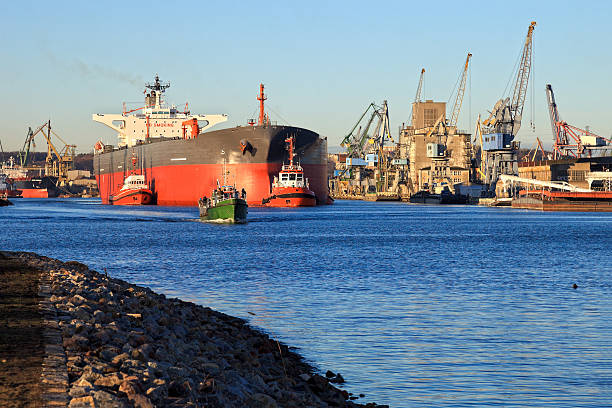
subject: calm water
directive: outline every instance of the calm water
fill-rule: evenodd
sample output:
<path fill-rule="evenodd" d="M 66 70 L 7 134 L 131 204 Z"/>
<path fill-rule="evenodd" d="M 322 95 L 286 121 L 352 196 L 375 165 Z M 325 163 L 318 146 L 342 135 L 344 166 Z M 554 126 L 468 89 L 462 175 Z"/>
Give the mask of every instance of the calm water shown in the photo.
<path fill-rule="evenodd" d="M 421 206 L 394 203 L 338 202 L 332 206 L 300 210 L 250 209 L 248 225 L 214 225 L 196 222 L 197 208 L 126 208 L 103 206 L 97 200 L 49 200 L 21 199 L 13 207 L 0 209 L 0 249 L 28 250 L 64 260 L 79 260 L 94 268 L 172 296 L 181 297 L 245 319 L 292 346 L 321 370 L 341 371 L 350 392 L 367 394 L 362 402 L 375 401 L 396 407 L 473 406 L 612 406 L 612 277 L 611 270 L 612 214 L 550 214 L 503 209 Z"/>

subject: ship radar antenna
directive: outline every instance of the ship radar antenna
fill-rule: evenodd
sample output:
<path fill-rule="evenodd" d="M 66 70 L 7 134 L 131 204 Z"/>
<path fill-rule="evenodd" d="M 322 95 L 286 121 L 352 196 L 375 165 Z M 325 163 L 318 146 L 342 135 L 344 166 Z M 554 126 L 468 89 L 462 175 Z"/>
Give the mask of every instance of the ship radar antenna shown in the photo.
<path fill-rule="evenodd" d="M 145 92 L 146 96 L 145 101 L 145 105 L 148 107 L 153 107 L 157 108 L 161 107 L 162 103 L 162 95 L 166 89 L 170 87 L 170 82 L 161 83 L 157 74 L 156 74 L 154 83 L 146 83 L 144 88 L 151 90 L 150 94 L 146 94 L 146 89 Z"/>
<path fill-rule="evenodd" d="M 147 83 L 146 82 L 145 87 L 153 91 L 164 92 L 165 92 L 166 89 L 170 87 L 170 83 L 168 82 L 167 82 L 163 84 L 160 82 L 158 74 L 156 74 L 154 83 Z"/>

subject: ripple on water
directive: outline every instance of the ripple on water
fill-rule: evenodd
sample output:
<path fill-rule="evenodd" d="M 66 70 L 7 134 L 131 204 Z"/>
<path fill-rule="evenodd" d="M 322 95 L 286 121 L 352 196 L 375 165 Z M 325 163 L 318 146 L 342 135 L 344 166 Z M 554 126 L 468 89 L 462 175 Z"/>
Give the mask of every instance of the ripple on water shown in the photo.
<path fill-rule="evenodd" d="M 456 206 L 446 207 L 338 201 L 332 206 L 307 209 L 249 209 L 250 223 L 239 226 L 213 225 L 197 222 L 197 208 L 146 207 L 130 208 L 103 206 L 96 200 L 22 200 L 0 212 L 3 229 L 0 244 L 6 250 L 28 250 L 66 260 L 79 260 L 102 272 L 105 267 L 109 274 L 243 318 L 291 345 L 318 367 L 343 373 L 348 391 L 367 394 L 366 400 L 402 407 L 423 406 L 605 406 L 612 398 L 612 295 L 612 277 L 609 273 L 612 214 L 547 213 Z"/>

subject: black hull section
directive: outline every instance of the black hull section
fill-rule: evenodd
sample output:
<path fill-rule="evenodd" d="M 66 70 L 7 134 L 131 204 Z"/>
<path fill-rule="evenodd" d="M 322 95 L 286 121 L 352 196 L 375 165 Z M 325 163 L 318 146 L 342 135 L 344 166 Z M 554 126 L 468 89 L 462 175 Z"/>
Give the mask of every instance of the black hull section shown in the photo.
<path fill-rule="evenodd" d="M 46 176 L 41 177 L 33 177 L 29 179 L 25 180 L 19 180 L 21 179 L 14 180 L 14 185 L 17 190 L 22 190 L 24 193 L 28 190 L 40 190 L 47 189 L 48 195 L 50 197 L 57 197 L 59 194 L 59 190 L 56 185 L 57 181 L 57 177 Z M 24 194 L 25 197 L 28 194 Z"/>
<path fill-rule="evenodd" d="M 217 187 L 216 182 L 221 176 L 225 158 L 230 181 L 240 189 L 245 188 L 249 205 L 261 205 L 261 200 L 271 194 L 271 183 L 288 157 L 284 140 L 289 136 L 295 136 L 296 153 L 312 189 L 324 204 L 327 200 L 327 141 L 314 132 L 306 129 L 288 126 L 245 126 L 206 132 L 193 139 L 164 139 L 94 155 L 94 170 L 103 204 L 108 202 L 109 197 L 117 192 L 131 168 L 132 152 L 138 157 L 138 166 L 144 173 L 157 200 L 158 205 L 197 205 L 198 199 Z"/>

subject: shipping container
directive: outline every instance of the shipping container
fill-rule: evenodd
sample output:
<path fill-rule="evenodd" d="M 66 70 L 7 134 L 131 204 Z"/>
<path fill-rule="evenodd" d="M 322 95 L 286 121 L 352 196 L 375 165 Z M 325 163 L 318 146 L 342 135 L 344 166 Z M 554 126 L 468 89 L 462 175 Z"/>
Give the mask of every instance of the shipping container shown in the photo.
<path fill-rule="evenodd" d="M 359 158 L 347 158 L 346 161 L 346 165 L 349 166 L 365 166 L 366 164 L 366 160 Z"/>

